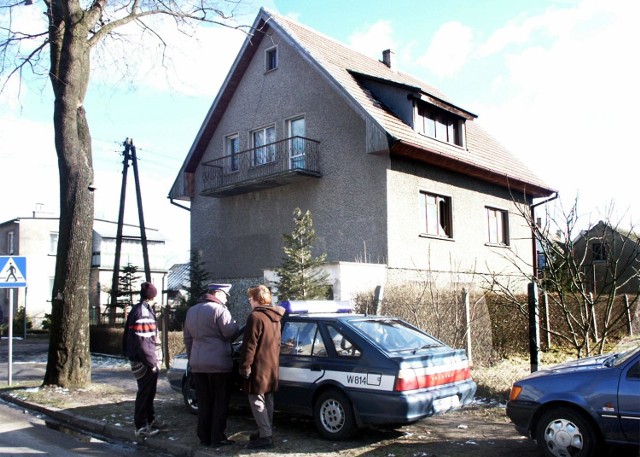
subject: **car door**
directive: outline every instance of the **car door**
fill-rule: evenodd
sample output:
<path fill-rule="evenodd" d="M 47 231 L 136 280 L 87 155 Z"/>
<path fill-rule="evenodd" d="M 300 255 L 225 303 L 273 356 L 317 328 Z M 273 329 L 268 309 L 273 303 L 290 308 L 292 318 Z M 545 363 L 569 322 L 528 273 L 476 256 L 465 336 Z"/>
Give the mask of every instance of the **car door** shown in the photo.
<path fill-rule="evenodd" d="M 620 419 L 621 428 L 628 441 L 638 443 L 640 442 L 640 354 L 623 369 L 620 380 L 618 396 Z"/>
<path fill-rule="evenodd" d="M 308 414 L 312 411 L 311 394 L 314 384 L 324 376 L 324 361 L 329 357 L 317 323 L 315 320 L 300 318 L 302 319 L 289 318 L 283 323 L 280 356 L 279 390 L 276 394 L 275 401 L 276 409 L 299 412 Z"/>

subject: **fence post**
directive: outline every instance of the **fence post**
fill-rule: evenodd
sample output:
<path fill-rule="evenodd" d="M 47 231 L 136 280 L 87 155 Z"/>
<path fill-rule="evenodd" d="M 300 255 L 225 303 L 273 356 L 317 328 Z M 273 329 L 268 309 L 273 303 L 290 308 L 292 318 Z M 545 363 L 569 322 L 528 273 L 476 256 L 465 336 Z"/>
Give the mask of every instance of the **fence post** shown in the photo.
<path fill-rule="evenodd" d="M 169 369 L 170 364 L 169 341 L 168 335 L 169 331 L 169 327 L 170 307 L 167 303 L 162 308 L 162 344 L 163 360 L 165 368 Z"/>
<path fill-rule="evenodd" d="M 382 285 L 378 285 L 375 289 L 373 306 L 374 304 L 374 315 L 380 315 L 381 307 L 381 303 L 383 298 L 384 288 Z"/>
<path fill-rule="evenodd" d="M 539 356 L 539 348 L 540 344 L 539 331 L 538 300 L 538 290 L 537 285 L 534 281 L 528 284 L 528 295 L 529 327 L 529 339 L 530 357 L 531 371 L 532 373 L 538 370 Z"/>
<path fill-rule="evenodd" d="M 473 364 L 472 363 L 472 354 L 471 331 L 471 325 L 470 310 L 469 295 L 468 290 L 465 286 L 462 291 L 463 298 L 465 307 L 466 323 L 467 348 L 467 354 L 469 365 Z"/>
<path fill-rule="evenodd" d="M 546 346 L 547 350 L 551 350 L 551 344 L 550 321 L 549 310 L 548 295 L 545 289 L 543 292 L 543 300 L 545 312 L 545 320 L 546 342 Z"/>
<path fill-rule="evenodd" d="M 624 302 L 626 311 L 627 321 L 628 332 L 629 336 L 632 336 L 633 334 L 632 321 L 631 317 L 629 299 L 628 294 L 624 294 Z"/>

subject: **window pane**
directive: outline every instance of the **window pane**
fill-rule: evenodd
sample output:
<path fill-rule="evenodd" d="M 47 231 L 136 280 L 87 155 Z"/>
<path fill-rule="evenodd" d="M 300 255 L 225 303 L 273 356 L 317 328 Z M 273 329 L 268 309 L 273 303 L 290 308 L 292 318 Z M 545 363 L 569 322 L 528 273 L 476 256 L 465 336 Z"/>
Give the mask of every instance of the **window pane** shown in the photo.
<path fill-rule="evenodd" d="M 317 324 L 313 323 L 295 322 L 287 322 L 282 331 L 281 345 L 280 354 L 298 355 L 305 356 L 311 356 L 313 351 L 321 351 L 325 346 L 317 341 L 322 339 L 318 336 Z M 314 349 L 316 344 L 319 345 Z"/>
<path fill-rule="evenodd" d="M 427 195 L 426 198 L 426 224 L 428 234 L 437 235 L 438 233 L 438 208 L 437 208 L 435 196 Z"/>
<path fill-rule="evenodd" d="M 332 340 L 334 348 L 338 356 L 345 357 L 359 357 L 361 354 L 360 350 L 346 337 L 337 329 L 330 324 L 327 329 Z"/>
<path fill-rule="evenodd" d="M 266 129 L 266 144 L 270 144 L 267 148 L 266 156 L 267 161 L 275 161 L 275 144 L 276 139 L 275 132 L 275 127 L 271 127 Z"/>
<path fill-rule="evenodd" d="M 435 126 L 436 130 L 435 137 L 440 140 L 445 141 L 447 141 L 447 129 L 446 120 L 442 119 L 443 118 L 439 116 L 437 120 L 436 119 L 436 124 Z"/>
<path fill-rule="evenodd" d="M 424 217 L 425 225 L 425 233 L 432 235 L 446 237 L 452 237 L 451 224 L 451 217 L 450 198 L 432 194 L 424 193 L 424 199 L 420 211 L 421 217 Z"/>
<path fill-rule="evenodd" d="M 236 136 L 227 138 L 227 146 L 226 155 L 229 156 L 229 168 L 232 172 L 238 170 L 239 162 L 238 154 L 239 150 L 239 138 Z"/>
<path fill-rule="evenodd" d="M 505 211 L 491 208 L 487 208 L 488 238 L 488 242 L 494 244 L 499 244 L 508 245 L 508 213 Z"/>
<path fill-rule="evenodd" d="M 50 250 L 49 253 L 56 256 L 57 252 L 58 238 L 58 233 L 50 233 L 50 247 L 49 245 Z"/>
<path fill-rule="evenodd" d="M 266 51 L 266 67 L 267 71 L 275 69 L 277 66 L 277 49 L 273 48 Z"/>
<path fill-rule="evenodd" d="M 254 154 L 254 164 L 258 165 L 262 164 L 266 162 L 266 153 L 265 149 L 261 147 L 265 144 L 264 133 L 266 133 L 262 130 L 253 133 L 253 145 L 255 149 Z"/>

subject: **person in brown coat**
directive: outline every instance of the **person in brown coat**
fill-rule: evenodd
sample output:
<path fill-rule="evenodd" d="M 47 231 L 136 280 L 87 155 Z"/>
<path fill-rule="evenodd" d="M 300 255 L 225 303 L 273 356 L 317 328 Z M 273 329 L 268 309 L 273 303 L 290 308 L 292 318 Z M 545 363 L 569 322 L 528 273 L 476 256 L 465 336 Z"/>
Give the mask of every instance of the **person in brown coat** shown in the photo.
<path fill-rule="evenodd" d="M 254 449 L 271 447 L 273 443 L 272 434 L 273 425 L 274 393 L 278 389 L 279 359 L 281 336 L 281 320 L 285 311 L 283 307 L 271 304 L 271 293 L 264 284 L 248 289 L 249 302 L 253 310 L 247 318 L 241 350 L 239 365 L 239 373 L 245 380 L 243 384 L 243 391 L 248 394 L 249 403 L 259 431 L 252 434 L 247 448 Z"/>

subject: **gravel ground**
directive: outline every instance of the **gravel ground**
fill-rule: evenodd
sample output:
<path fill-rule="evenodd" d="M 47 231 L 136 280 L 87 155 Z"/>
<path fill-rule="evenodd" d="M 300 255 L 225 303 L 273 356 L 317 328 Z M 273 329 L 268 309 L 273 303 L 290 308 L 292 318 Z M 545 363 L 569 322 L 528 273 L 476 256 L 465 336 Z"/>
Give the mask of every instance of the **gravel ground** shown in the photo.
<path fill-rule="evenodd" d="M 339 442 L 326 441 L 320 438 L 310 418 L 286 414 L 275 414 L 274 448 L 260 452 L 245 449 L 249 434 L 256 429 L 248 407 L 233 407 L 228 422 L 227 436 L 236 441 L 236 445 L 215 449 L 200 447 L 195 435 L 196 417 L 186 411 L 180 395 L 171 389 L 165 375 L 161 374 L 155 403 L 158 416 L 169 424 L 169 428 L 161 434 L 150 439 L 146 445 L 165 450 L 176 444 L 183 444 L 188 451 L 184 455 L 202 456 L 263 455 L 311 456 L 352 456 L 493 457 L 504 456 L 533 457 L 538 455 L 534 442 L 519 436 L 505 414 L 504 405 L 482 401 L 462 410 L 422 420 L 414 424 L 390 430 L 381 428 L 363 430 L 351 440 Z M 119 436 L 134 440 L 132 421 L 136 383 L 123 359 L 93 355 L 92 360 L 92 385 L 85 389 L 40 388 L 45 368 L 47 340 L 39 341 L 15 341 L 14 346 L 14 386 L 0 389 L 0 393 L 34 404 L 63 410 L 75 417 L 83 417 L 111 426 L 111 430 L 120 430 Z M 0 379 L 6 378 L 6 341 L 2 340 L 0 347 Z M 639 455 L 614 449 L 610 456 Z"/>

